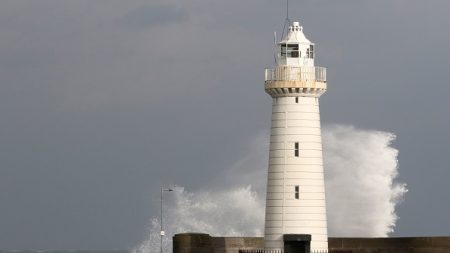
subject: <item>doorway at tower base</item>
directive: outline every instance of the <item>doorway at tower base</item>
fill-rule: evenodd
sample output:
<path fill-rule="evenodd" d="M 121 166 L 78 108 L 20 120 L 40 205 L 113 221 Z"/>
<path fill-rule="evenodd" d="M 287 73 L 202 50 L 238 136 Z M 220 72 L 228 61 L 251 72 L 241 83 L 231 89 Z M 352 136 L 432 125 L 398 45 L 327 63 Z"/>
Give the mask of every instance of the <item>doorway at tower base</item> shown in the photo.
<path fill-rule="evenodd" d="M 311 235 L 309 234 L 285 234 L 283 235 L 284 247 L 284 253 L 310 253 Z"/>

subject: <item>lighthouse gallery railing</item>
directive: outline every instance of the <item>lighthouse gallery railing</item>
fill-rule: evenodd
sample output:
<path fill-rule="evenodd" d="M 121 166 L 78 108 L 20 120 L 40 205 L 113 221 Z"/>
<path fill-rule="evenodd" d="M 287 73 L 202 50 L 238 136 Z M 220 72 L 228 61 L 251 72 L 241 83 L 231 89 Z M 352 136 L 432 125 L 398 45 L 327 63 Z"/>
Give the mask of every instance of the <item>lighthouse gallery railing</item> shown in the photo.
<path fill-rule="evenodd" d="M 322 67 L 303 67 L 283 66 L 279 66 L 273 69 L 265 69 L 265 81 L 311 81 L 326 82 L 326 68 Z"/>

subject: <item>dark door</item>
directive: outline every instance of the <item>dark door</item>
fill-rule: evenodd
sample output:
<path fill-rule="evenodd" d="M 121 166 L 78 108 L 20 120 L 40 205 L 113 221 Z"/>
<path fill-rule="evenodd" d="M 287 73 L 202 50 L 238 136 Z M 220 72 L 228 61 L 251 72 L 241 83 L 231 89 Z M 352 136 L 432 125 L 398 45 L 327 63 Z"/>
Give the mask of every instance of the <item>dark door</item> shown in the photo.
<path fill-rule="evenodd" d="M 284 245 L 285 253 L 310 253 L 310 247 L 309 242 L 301 241 L 288 241 L 290 242 L 285 242 Z"/>

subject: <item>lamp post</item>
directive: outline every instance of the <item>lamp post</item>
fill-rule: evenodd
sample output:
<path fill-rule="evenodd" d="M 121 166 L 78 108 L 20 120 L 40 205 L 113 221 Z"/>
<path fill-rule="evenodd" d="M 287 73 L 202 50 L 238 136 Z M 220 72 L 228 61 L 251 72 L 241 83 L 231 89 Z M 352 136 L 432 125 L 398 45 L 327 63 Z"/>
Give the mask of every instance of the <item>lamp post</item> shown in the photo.
<path fill-rule="evenodd" d="M 161 203 L 160 208 L 161 206 L 160 221 L 160 253 L 163 253 L 163 237 L 165 234 L 165 232 L 163 230 L 163 193 L 166 191 L 170 192 L 174 190 L 170 188 L 167 188 L 161 187 Z"/>

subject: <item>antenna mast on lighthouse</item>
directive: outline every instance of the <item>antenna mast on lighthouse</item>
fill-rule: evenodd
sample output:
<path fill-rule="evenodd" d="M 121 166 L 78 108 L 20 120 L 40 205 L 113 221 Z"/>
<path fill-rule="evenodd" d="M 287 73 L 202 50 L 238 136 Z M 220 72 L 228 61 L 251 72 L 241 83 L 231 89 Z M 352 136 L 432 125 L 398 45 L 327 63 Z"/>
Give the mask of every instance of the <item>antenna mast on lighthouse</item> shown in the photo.
<path fill-rule="evenodd" d="M 284 23 L 281 37 L 283 38 L 286 34 L 285 33 L 286 29 L 291 23 L 290 19 L 289 18 L 289 0 L 286 0 L 286 17 Z"/>

